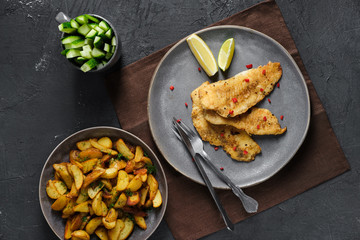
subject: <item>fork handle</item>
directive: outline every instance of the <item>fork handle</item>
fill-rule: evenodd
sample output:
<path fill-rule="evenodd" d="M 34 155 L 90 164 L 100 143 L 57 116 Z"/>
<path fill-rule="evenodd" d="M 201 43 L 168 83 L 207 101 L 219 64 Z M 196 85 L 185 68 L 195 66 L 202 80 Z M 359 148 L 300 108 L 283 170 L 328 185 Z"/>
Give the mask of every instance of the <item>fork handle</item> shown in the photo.
<path fill-rule="evenodd" d="M 194 157 L 194 160 L 197 167 L 211 195 L 215 202 L 217 207 L 219 210 L 226 225 L 229 230 L 233 231 L 234 229 L 234 225 L 229 218 L 220 201 L 209 179 L 203 167 L 198 158 L 201 155 L 196 154 Z"/>
<path fill-rule="evenodd" d="M 219 178 L 225 182 L 232 190 L 234 193 L 241 201 L 245 210 L 249 213 L 253 213 L 257 212 L 258 208 L 258 202 L 254 199 L 244 193 L 241 188 L 238 187 L 225 175 L 212 163 L 209 157 L 205 151 L 203 151 L 200 155 L 205 161 L 212 170 L 217 174 Z"/>

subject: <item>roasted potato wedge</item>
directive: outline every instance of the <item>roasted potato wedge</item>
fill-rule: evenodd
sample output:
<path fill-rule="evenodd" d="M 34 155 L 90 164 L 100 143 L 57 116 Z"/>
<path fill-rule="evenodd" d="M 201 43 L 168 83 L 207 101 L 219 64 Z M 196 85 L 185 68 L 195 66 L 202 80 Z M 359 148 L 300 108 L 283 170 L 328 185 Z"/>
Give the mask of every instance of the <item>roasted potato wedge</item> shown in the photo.
<path fill-rule="evenodd" d="M 125 226 L 124 222 L 120 219 L 117 219 L 116 222 L 115 227 L 112 229 L 108 231 L 109 240 L 117 240 L 119 238 L 120 234 L 120 233 Z"/>
<path fill-rule="evenodd" d="M 104 186 L 103 182 L 99 181 L 97 184 L 94 182 L 96 184 L 91 184 L 88 188 L 88 196 L 92 199 L 98 194 L 105 185 Z"/>
<path fill-rule="evenodd" d="M 93 182 L 100 178 L 101 176 L 105 171 L 106 170 L 102 168 L 98 168 L 96 169 L 95 169 L 85 177 L 83 185 L 83 187 L 87 187 L 88 186 Z"/>
<path fill-rule="evenodd" d="M 135 215 L 134 218 L 137 225 L 141 228 L 145 230 L 147 229 L 147 227 L 144 217 L 138 216 Z"/>
<path fill-rule="evenodd" d="M 82 230 L 77 230 L 73 232 L 72 231 L 72 235 L 73 239 L 75 237 L 82 240 L 90 240 L 90 236 L 89 235 L 86 231 Z"/>
<path fill-rule="evenodd" d="M 143 154 L 143 150 L 140 146 L 136 146 L 134 161 L 136 162 L 140 162 L 142 157 L 143 157 L 144 153 Z"/>
<path fill-rule="evenodd" d="M 91 171 L 98 165 L 99 161 L 99 159 L 97 158 L 94 158 L 87 160 L 81 163 L 82 166 L 82 170 L 84 174 L 85 174 Z"/>
<path fill-rule="evenodd" d="M 79 191 L 83 183 L 84 179 L 84 177 L 82 172 L 79 167 L 75 165 L 71 165 L 71 167 L 70 167 L 74 180 L 77 191 L 78 189 Z"/>
<path fill-rule="evenodd" d="M 135 155 L 134 155 L 122 139 L 119 139 L 115 144 L 116 148 L 120 154 L 121 153 L 126 159 L 130 160 L 133 159 Z"/>
<path fill-rule="evenodd" d="M 92 147 L 91 148 L 81 151 L 78 156 L 81 162 L 84 161 L 89 160 L 87 159 L 98 158 L 98 159 L 102 158 L 103 154 L 99 149 Z"/>
<path fill-rule="evenodd" d="M 125 206 L 127 202 L 127 197 L 125 193 L 121 193 L 119 197 L 114 205 L 114 208 L 121 208 Z"/>
<path fill-rule="evenodd" d="M 127 238 L 131 233 L 133 231 L 134 225 L 133 221 L 128 218 L 127 217 L 124 221 L 124 228 L 122 229 L 118 238 L 118 240 L 123 240 Z"/>
<path fill-rule="evenodd" d="M 85 228 L 85 230 L 89 235 L 93 234 L 98 227 L 102 224 L 102 217 L 94 217 L 96 218 L 92 218 L 88 223 Z"/>
<path fill-rule="evenodd" d="M 91 201 L 88 201 L 81 203 L 73 207 L 73 211 L 76 212 L 88 213 L 90 211 L 89 206 L 89 205 Z"/>
<path fill-rule="evenodd" d="M 70 228 L 71 224 L 71 219 L 69 219 L 71 218 L 67 219 L 65 227 L 64 235 L 64 239 L 69 239 L 73 236 L 71 236 L 72 232 Z"/>
<path fill-rule="evenodd" d="M 118 173 L 118 169 L 114 168 L 107 168 L 103 174 L 102 173 L 101 178 L 107 179 L 111 179 L 117 177 Z"/>
<path fill-rule="evenodd" d="M 162 203 L 162 198 L 160 190 L 158 189 L 153 200 L 153 207 L 156 208 L 160 207 Z"/>
<path fill-rule="evenodd" d="M 113 144 L 110 138 L 108 137 L 104 137 L 100 138 L 97 142 L 104 147 L 108 149 L 111 149 L 113 146 Z"/>
<path fill-rule="evenodd" d="M 140 196 L 138 192 L 133 192 L 135 193 L 131 193 L 133 194 L 127 198 L 127 200 L 126 204 L 129 206 L 133 206 L 137 205 L 140 201 Z"/>
<path fill-rule="evenodd" d="M 81 141 L 76 143 L 77 148 L 81 151 L 87 150 L 88 149 L 92 147 L 89 140 L 84 140 L 86 141 Z"/>
<path fill-rule="evenodd" d="M 152 174 L 148 174 L 147 183 L 149 186 L 149 199 L 152 200 L 154 199 L 158 189 L 158 183 L 154 176 Z"/>
<path fill-rule="evenodd" d="M 70 198 L 69 197 L 65 195 L 61 195 L 51 206 L 52 209 L 56 211 L 62 211 L 68 203 L 70 200 Z"/>
<path fill-rule="evenodd" d="M 57 199 L 63 194 L 60 194 L 55 186 L 54 181 L 58 181 L 56 180 L 48 180 L 47 184 L 46 185 L 46 191 L 48 196 L 53 199 Z"/>
<path fill-rule="evenodd" d="M 96 229 L 95 234 L 102 240 L 109 240 L 107 228 L 106 230 L 104 227 L 100 227 Z"/>
<path fill-rule="evenodd" d="M 82 187 L 80 190 L 78 197 L 76 201 L 77 204 L 79 204 L 88 200 L 89 196 L 88 195 L 88 188 L 86 187 Z"/>
<path fill-rule="evenodd" d="M 118 177 L 116 189 L 118 190 L 116 191 L 122 191 L 126 189 L 129 183 L 129 177 L 127 173 L 125 171 L 121 170 L 118 173 Z"/>
<path fill-rule="evenodd" d="M 113 208 L 111 208 L 106 216 L 102 218 L 102 222 L 105 228 L 109 229 L 113 229 L 114 228 L 116 224 L 116 220 L 118 216 L 118 211 Z"/>
<path fill-rule="evenodd" d="M 57 171 L 62 179 L 65 183 L 67 187 L 67 188 L 71 189 L 71 188 L 73 181 L 71 176 L 68 171 L 66 166 L 62 164 L 53 164 L 53 168 Z"/>
<path fill-rule="evenodd" d="M 108 211 L 106 204 L 102 201 L 102 192 L 99 192 L 95 197 L 92 202 L 92 208 L 97 216 L 106 216 Z"/>
<path fill-rule="evenodd" d="M 118 153 L 117 151 L 107 148 L 102 145 L 98 143 L 96 139 L 91 139 L 89 140 L 92 146 L 97 149 L 107 154 L 113 155 L 117 155 Z"/>
<path fill-rule="evenodd" d="M 141 176 L 140 175 L 136 175 L 129 183 L 127 187 L 130 191 L 135 192 L 141 188 L 143 183 L 141 179 Z"/>

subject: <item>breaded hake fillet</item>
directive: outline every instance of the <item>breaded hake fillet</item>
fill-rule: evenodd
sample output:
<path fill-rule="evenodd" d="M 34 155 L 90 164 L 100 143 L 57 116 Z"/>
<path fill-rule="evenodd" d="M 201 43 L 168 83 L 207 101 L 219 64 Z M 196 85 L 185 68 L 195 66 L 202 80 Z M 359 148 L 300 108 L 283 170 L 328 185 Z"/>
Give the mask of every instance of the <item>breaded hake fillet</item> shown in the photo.
<path fill-rule="evenodd" d="M 193 124 L 201 137 L 204 141 L 208 141 L 211 145 L 222 146 L 225 151 L 230 154 L 231 158 L 239 161 L 244 161 L 248 162 L 254 160 L 255 156 L 261 152 L 261 148 L 246 132 L 241 130 L 237 130 L 232 127 L 228 126 L 217 126 L 213 125 L 206 121 L 202 107 L 198 95 L 198 89 L 210 83 L 206 82 L 191 93 L 191 97 L 193 102 L 192 115 Z"/>
<path fill-rule="evenodd" d="M 281 78 L 282 70 L 280 63 L 276 62 L 276 63 L 269 62 L 267 65 L 245 71 L 242 72 L 229 79 L 216 82 L 204 87 L 199 90 L 200 101 L 203 109 L 216 111 L 221 117 L 233 117 L 246 112 L 250 108 L 256 104 L 272 91 L 277 81 Z"/>
<path fill-rule="evenodd" d="M 247 112 L 232 118 L 224 118 L 216 113 L 215 111 L 209 110 L 204 110 L 204 116 L 207 121 L 212 124 L 217 125 L 225 125 L 232 126 L 237 129 L 246 131 L 250 135 L 276 135 L 284 133 L 286 131 L 286 127 L 282 128 L 279 123 L 277 118 L 267 109 L 253 107 L 247 111 Z"/>

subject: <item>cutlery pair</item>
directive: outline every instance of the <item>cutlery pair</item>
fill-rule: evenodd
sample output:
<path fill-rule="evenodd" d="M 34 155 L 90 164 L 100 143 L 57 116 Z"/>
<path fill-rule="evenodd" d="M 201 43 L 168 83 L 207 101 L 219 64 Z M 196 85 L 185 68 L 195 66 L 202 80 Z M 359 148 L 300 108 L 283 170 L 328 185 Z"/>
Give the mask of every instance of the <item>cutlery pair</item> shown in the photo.
<path fill-rule="evenodd" d="M 254 199 L 248 196 L 238 187 L 225 175 L 211 162 L 210 158 L 203 148 L 203 143 L 199 136 L 187 126 L 184 123 L 173 118 L 172 122 L 173 124 L 173 130 L 178 139 L 182 141 L 185 145 L 193 158 L 196 165 L 201 175 L 213 198 L 221 214 L 226 225 L 229 230 L 234 230 L 234 224 L 232 223 L 219 200 L 211 183 L 200 161 L 201 157 L 208 165 L 217 175 L 220 179 L 224 181 L 232 190 L 235 195 L 240 199 L 246 212 L 251 213 L 257 212 L 258 206 L 258 202 Z"/>

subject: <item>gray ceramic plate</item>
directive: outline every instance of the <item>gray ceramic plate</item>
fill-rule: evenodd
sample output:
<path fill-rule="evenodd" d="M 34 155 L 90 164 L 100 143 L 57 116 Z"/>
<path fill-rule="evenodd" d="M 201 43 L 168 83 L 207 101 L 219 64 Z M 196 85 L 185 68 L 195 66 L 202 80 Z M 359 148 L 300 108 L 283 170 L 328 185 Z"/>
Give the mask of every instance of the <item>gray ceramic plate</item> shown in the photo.
<path fill-rule="evenodd" d="M 155 176 L 159 183 L 159 188 L 162 194 L 163 202 L 161 207 L 150 212 L 146 219 L 147 227 L 149 227 L 145 231 L 135 227 L 130 239 L 135 239 L 139 240 L 146 239 L 152 234 L 159 225 L 164 215 L 167 204 L 168 194 L 168 189 L 164 171 L 158 159 L 151 149 L 140 139 L 134 135 L 126 131 L 112 127 L 104 127 L 95 127 L 82 130 L 73 134 L 61 142 L 53 151 L 48 158 L 43 168 L 40 179 L 39 186 L 39 193 L 40 205 L 44 216 L 50 227 L 53 231 L 60 239 L 64 239 L 64 233 L 65 221 L 61 217 L 61 212 L 58 212 L 51 210 L 51 204 L 55 201 L 48 197 L 45 190 L 47 181 L 50 179 L 54 179 L 54 171 L 52 165 L 55 163 L 68 162 L 69 154 L 70 150 L 76 149 L 76 142 L 86 139 L 107 136 L 114 140 L 120 138 L 124 139 L 124 141 L 134 145 L 140 145 L 152 160 L 157 170 L 157 172 Z M 98 239 L 95 235 L 90 239 Z"/>
<path fill-rule="evenodd" d="M 280 62 L 283 70 L 283 75 L 280 81 L 280 88 L 276 87 L 269 97 L 272 101 L 270 105 L 266 99 L 257 106 L 269 109 L 277 118 L 284 114 L 284 121 L 279 120 L 282 127 L 287 126 L 288 131 L 280 136 L 254 136 L 254 140 L 262 147 L 262 153 L 256 156 L 255 160 L 249 163 L 239 162 L 233 160 L 222 150 L 215 151 L 212 145 L 205 143 L 205 150 L 210 156 L 216 166 L 224 168 L 224 173 L 228 176 L 240 187 L 247 187 L 263 182 L 279 171 L 294 155 L 302 144 L 308 130 L 310 119 L 310 104 L 308 92 L 305 81 L 298 67 L 292 57 L 281 45 L 271 38 L 261 33 L 251 29 L 237 26 L 219 26 L 202 30 L 196 33 L 207 43 L 216 58 L 223 42 L 232 36 L 235 40 L 235 52 L 231 65 L 227 72 L 221 72 L 211 80 L 204 71 L 198 72 L 199 65 L 190 50 L 184 38 L 168 51 L 159 64 L 153 76 L 149 92 L 148 107 L 149 121 L 152 134 L 156 144 L 167 161 L 178 171 L 196 182 L 204 184 L 185 147 L 175 136 L 171 129 L 171 121 L 172 117 L 180 119 L 193 128 L 191 117 L 192 106 L 190 93 L 205 81 L 214 81 L 228 78 L 246 69 L 246 64 L 253 64 L 254 68 L 260 65 L 266 65 L 268 61 Z M 229 189 L 208 167 L 206 170 L 215 188 Z M 171 85 L 175 86 L 173 92 L 169 89 Z M 185 101 L 190 106 L 185 108 Z"/>

